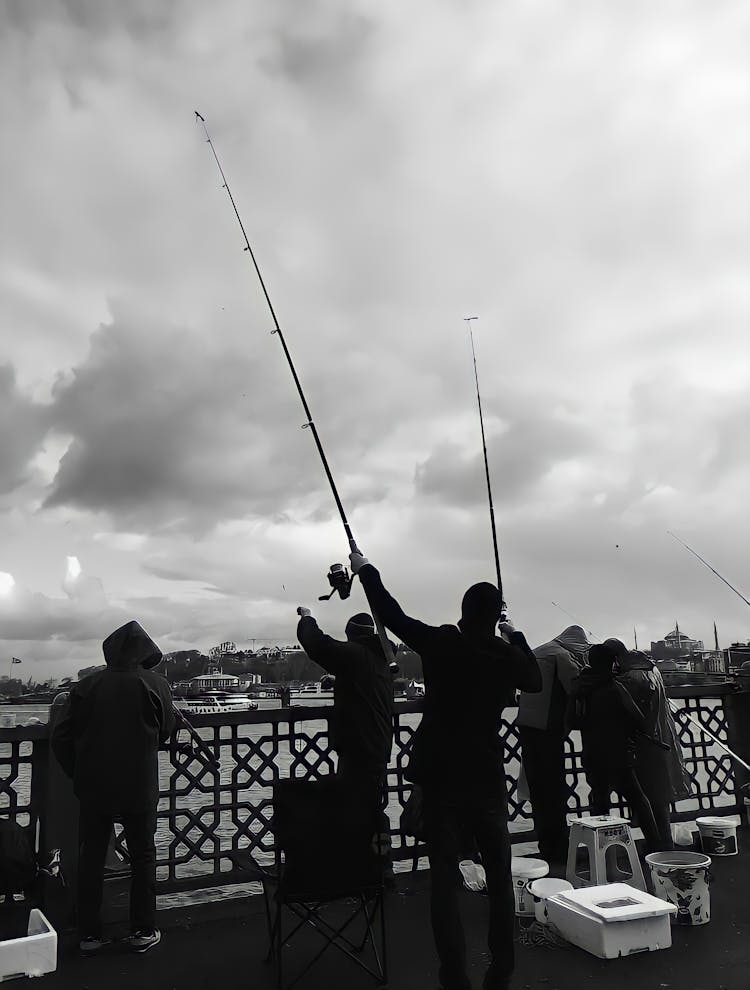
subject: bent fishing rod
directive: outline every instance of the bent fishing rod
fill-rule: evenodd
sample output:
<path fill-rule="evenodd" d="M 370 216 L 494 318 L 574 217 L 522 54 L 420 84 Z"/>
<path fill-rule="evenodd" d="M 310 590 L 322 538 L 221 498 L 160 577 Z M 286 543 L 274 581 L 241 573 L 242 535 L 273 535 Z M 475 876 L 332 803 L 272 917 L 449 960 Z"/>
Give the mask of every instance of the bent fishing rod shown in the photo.
<path fill-rule="evenodd" d="M 701 556 L 671 531 L 666 532 L 671 536 L 694 556 L 737 595 L 745 604 L 750 605 L 750 601 L 737 589 L 731 584 Z"/>
<path fill-rule="evenodd" d="M 272 333 L 278 337 L 295 384 L 306 418 L 303 429 L 309 429 L 312 435 L 342 523 L 348 541 L 350 553 L 361 553 L 357 545 L 343 507 L 317 428 L 315 424 L 297 372 L 260 269 L 227 179 L 207 127 L 204 117 L 196 109 L 195 116 L 203 131 L 222 179 L 222 187 L 226 192 L 244 240 L 244 251 L 248 253 L 259 282 L 274 325 Z M 365 590 L 366 596 L 386 659 L 390 662 L 394 660 L 392 649 L 381 621 L 374 611 Z M 351 583 L 347 578 L 345 582 L 340 579 L 341 570 L 339 565 L 333 565 L 329 577 L 332 588 L 338 591 L 342 598 L 346 597 Z"/>
<path fill-rule="evenodd" d="M 476 357 L 471 322 L 477 320 L 477 316 L 471 316 L 463 319 L 469 330 L 471 347 L 481 434 L 489 508 L 493 546 L 498 588 L 505 612 L 505 607 L 500 566 L 496 525 L 489 470 L 485 431 L 484 427 Z"/>

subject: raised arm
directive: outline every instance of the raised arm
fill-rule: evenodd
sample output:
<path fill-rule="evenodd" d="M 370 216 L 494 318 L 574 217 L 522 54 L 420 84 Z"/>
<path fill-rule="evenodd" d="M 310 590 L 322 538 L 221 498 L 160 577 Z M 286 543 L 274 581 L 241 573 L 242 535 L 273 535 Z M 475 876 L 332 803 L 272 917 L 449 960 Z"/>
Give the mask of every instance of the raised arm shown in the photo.
<path fill-rule="evenodd" d="M 440 633 L 439 627 L 431 626 L 407 615 L 392 595 L 385 589 L 377 569 L 360 554 L 351 553 L 350 558 L 353 572 L 359 576 L 371 607 L 378 615 L 385 626 L 389 629 L 410 648 L 421 655 L 433 642 Z"/>
<path fill-rule="evenodd" d="M 336 640 L 322 632 L 314 618 L 307 609 L 300 607 L 297 612 L 301 615 L 297 630 L 297 637 L 300 644 L 309 658 L 328 672 L 335 675 L 344 667 L 351 664 L 355 653 L 349 643 Z"/>

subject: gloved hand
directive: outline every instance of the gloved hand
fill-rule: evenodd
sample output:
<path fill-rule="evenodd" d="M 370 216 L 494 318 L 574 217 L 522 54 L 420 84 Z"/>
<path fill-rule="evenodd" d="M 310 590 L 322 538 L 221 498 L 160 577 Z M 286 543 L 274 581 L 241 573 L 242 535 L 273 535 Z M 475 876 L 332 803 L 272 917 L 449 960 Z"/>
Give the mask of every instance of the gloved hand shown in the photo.
<path fill-rule="evenodd" d="M 349 557 L 352 573 L 356 576 L 362 567 L 369 563 L 369 561 L 361 552 L 358 551 L 350 553 Z"/>
<path fill-rule="evenodd" d="M 511 621 L 506 619 L 498 623 L 498 629 L 500 633 L 507 642 L 511 641 L 512 634 L 516 632 L 515 627 Z"/>
<path fill-rule="evenodd" d="M 311 610 L 303 606 L 299 606 L 296 611 L 299 616 L 302 617 L 311 616 Z"/>

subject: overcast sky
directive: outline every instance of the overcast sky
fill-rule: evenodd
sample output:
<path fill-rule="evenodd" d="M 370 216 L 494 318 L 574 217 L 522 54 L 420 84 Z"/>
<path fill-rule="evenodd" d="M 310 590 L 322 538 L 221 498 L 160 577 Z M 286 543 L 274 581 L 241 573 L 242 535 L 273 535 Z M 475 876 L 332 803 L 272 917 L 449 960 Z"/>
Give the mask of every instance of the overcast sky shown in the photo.
<path fill-rule="evenodd" d="M 750 598 L 750 335 L 750 7 L 742 0 L 643 0 L 619 5 L 590 0 L 414 0 L 216 0 L 4 0 L 0 6 L 1 223 L 0 228 L 0 673 L 12 654 L 26 660 L 23 676 L 61 676 L 100 659 L 102 638 L 128 618 L 138 618 L 165 650 L 294 638 L 297 604 L 312 605 L 322 625 L 338 636 L 348 615 L 365 605 L 358 586 L 349 602 L 318 603 L 330 562 L 345 559 L 348 547 L 304 415 L 211 153 L 192 111 L 204 114 L 281 322 L 356 538 L 408 612 L 435 622 L 454 622 L 465 586 L 495 576 L 467 318 L 473 322 L 505 590 L 512 616 L 534 646 L 560 632 L 574 617 L 600 637 L 659 639 L 675 625 L 709 644 L 715 619 L 722 645 L 750 637 L 749 608 L 668 535 L 672 529 Z"/>

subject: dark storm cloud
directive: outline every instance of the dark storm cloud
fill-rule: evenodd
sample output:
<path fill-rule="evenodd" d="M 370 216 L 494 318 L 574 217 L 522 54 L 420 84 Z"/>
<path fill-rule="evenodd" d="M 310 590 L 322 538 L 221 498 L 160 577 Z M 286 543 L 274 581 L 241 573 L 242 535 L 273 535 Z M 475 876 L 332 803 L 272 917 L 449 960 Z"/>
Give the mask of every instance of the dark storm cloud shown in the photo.
<path fill-rule="evenodd" d="M 271 426 L 289 411 L 283 395 L 271 405 L 264 390 L 270 373 L 250 354 L 215 347 L 207 334 L 150 324 L 137 318 L 121 316 L 92 335 L 89 357 L 69 375 L 59 378 L 53 390 L 52 410 L 57 431 L 71 437 L 45 504 L 110 512 L 121 521 L 174 525 L 178 529 L 204 526 L 228 515 L 274 511 L 282 493 L 301 494 L 307 489 L 295 462 L 305 439 L 290 429 L 286 446 L 279 445 Z"/>
<path fill-rule="evenodd" d="M 350 100 L 352 95 L 345 84 L 355 81 L 375 30 L 374 23 L 360 14 L 328 4 L 315 3 L 306 8 L 299 7 L 295 19 L 282 21 L 269 32 L 268 43 L 272 53 L 262 60 L 261 65 L 269 72 L 283 75 L 307 91 L 311 87 L 325 90 L 328 94 Z"/>
<path fill-rule="evenodd" d="M 2 426 L 0 433 L 0 494 L 11 491 L 24 481 L 27 475 L 30 461 L 39 448 L 47 429 L 47 411 L 44 407 L 23 396 L 18 390 L 13 367 L 4 364 L 0 369 L 0 422 Z"/>
<path fill-rule="evenodd" d="M 494 435 L 487 430 L 488 459 L 491 466 L 491 477 L 496 478 L 492 495 L 499 502 L 513 502 L 529 491 L 561 461 L 591 454 L 596 443 L 593 434 L 586 428 L 554 417 L 532 416 L 519 412 L 508 424 L 504 432 Z M 446 505 L 471 506 L 481 503 L 486 498 L 483 457 L 478 426 L 477 437 L 470 449 L 455 442 L 442 443 L 416 468 L 415 483 L 418 494 L 439 496 Z"/>
<path fill-rule="evenodd" d="M 159 0 L 158 4 L 149 0 L 127 0 L 126 4 L 119 0 L 6 0 L 0 23 L 7 18 L 7 25 L 28 31 L 38 29 L 43 21 L 70 25 L 88 34 L 105 35 L 115 31 L 124 31 L 138 39 L 146 39 L 164 30 L 173 23 L 178 6 L 177 0 Z"/>

